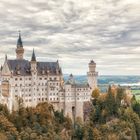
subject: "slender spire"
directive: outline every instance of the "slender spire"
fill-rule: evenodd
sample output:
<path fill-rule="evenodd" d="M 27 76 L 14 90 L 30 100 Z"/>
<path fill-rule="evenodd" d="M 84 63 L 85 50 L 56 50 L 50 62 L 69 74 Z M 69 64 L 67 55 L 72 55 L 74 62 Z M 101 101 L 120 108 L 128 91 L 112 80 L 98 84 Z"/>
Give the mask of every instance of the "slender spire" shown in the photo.
<path fill-rule="evenodd" d="M 34 49 L 33 49 L 31 61 L 36 61 L 36 57 L 35 54 Z"/>
<path fill-rule="evenodd" d="M 7 54 L 5 54 L 5 61 L 7 61 Z"/>
<path fill-rule="evenodd" d="M 17 41 L 17 48 L 22 47 L 23 47 L 21 36 L 21 32 L 19 30 L 19 37 Z"/>

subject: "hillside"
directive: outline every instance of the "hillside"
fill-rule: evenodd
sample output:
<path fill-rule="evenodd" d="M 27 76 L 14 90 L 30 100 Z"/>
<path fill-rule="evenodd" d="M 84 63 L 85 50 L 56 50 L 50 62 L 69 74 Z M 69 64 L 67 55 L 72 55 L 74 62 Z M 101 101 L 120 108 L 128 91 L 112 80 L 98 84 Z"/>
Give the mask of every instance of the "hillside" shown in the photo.
<path fill-rule="evenodd" d="M 0 105 L 0 140 L 72 140 L 130 140 L 140 140 L 140 104 L 135 99 L 135 97 L 131 98 L 126 94 L 124 89 L 120 88 L 113 88 L 109 87 L 108 92 L 102 95 L 99 90 L 95 89 L 92 94 L 92 100 L 88 114 L 88 118 L 86 118 L 85 122 L 82 122 L 80 118 L 76 118 L 76 120 L 73 124 L 69 117 L 64 117 L 63 112 L 59 112 L 54 110 L 52 105 L 46 102 L 38 104 L 35 108 L 23 108 L 21 103 L 18 111 L 14 111 L 10 114 L 5 106 Z"/>

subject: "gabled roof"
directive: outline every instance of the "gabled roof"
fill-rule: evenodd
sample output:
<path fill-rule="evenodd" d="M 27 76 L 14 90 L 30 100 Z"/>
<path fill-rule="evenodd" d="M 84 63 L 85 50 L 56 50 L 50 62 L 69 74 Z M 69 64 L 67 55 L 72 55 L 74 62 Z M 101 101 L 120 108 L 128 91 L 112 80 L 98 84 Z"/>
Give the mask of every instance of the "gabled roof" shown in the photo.
<path fill-rule="evenodd" d="M 20 75 L 24 75 L 22 76 L 26 75 L 30 75 L 30 62 L 27 60 L 21 59 L 23 60 L 17 59 L 15 60 L 7 60 L 8 65 L 11 72 L 12 70 L 13 74 L 13 75 L 17 75 L 17 71 L 19 70 L 20 71 Z"/>
<path fill-rule="evenodd" d="M 14 60 L 7 60 L 8 65 L 11 72 L 12 70 L 13 74 L 14 75 L 18 75 L 17 72 L 18 70 L 20 73 L 19 75 L 25 76 L 27 75 L 31 75 L 31 65 L 30 61 L 24 59 L 20 60 L 16 59 Z M 49 71 L 49 74 L 57 74 L 57 70 L 59 75 L 60 74 L 62 73 L 60 67 L 59 69 L 59 65 L 58 62 L 37 62 L 37 71 L 38 75 L 43 75 L 42 72 L 44 69 L 45 73 L 43 74 L 48 74 Z"/>

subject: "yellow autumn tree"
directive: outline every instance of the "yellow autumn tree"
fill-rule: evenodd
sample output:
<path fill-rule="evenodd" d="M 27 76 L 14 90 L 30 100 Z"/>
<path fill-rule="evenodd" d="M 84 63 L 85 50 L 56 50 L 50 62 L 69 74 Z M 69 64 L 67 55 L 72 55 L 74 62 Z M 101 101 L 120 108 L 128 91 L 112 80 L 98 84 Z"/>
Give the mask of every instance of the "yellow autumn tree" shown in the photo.
<path fill-rule="evenodd" d="M 100 90 L 97 88 L 95 88 L 92 92 L 92 98 L 98 99 L 96 98 L 98 98 L 100 94 Z"/>

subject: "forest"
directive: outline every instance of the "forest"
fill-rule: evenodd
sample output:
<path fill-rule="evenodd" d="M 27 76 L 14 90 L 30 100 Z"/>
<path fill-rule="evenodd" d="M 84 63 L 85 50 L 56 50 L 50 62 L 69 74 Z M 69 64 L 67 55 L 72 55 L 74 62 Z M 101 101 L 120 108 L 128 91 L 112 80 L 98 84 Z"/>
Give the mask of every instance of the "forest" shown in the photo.
<path fill-rule="evenodd" d="M 10 113 L 9 112 L 6 106 L 0 105 L 0 140 L 140 140 L 140 103 L 135 98 L 135 96 L 131 97 L 124 91 L 126 90 L 120 87 L 114 88 L 109 86 L 107 93 L 102 94 L 99 89 L 95 89 L 92 93 L 89 112 L 87 117 L 84 122 L 80 118 L 76 118 L 74 123 L 68 116 L 63 116 L 63 110 L 60 112 L 55 110 L 51 104 L 47 102 L 40 103 L 34 108 L 29 107 L 25 109 L 22 104 L 19 104 L 19 109 Z"/>

